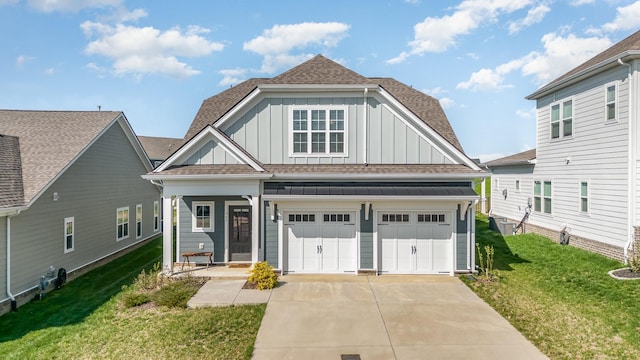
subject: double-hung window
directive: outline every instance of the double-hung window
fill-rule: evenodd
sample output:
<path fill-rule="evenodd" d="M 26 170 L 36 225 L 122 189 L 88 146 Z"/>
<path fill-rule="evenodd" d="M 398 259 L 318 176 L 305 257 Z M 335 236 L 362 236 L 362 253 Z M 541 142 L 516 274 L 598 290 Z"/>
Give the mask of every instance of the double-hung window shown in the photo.
<path fill-rule="evenodd" d="M 214 230 L 214 202 L 210 202 L 194 201 L 192 204 L 192 231 L 205 232 L 210 232 Z"/>
<path fill-rule="evenodd" d="M 552 105 L 551 108 L 551 139 L 557 139 L 563 137 L 569 137 L 573 135 L 573 104 L 572 100 L 568 100 Z"/>
<path fill-rule="evenodd" d="M 588 182 L 581 182 L 580 185 L 580 211 L 584 213 L 588 213 L 589 211 L 589 191 Z"/>
<path fill-rule="evenodd" d="M 328 107 L 316 107 L 302 108 L 296 107 L 291 110 L 291 152 L 292 156 L 309 155 L 346 156 L 346 107 L 326 106 Z"/>
<path fill-rule="evenodd" d="M 551 181 L 534 181 L 534 211 L 549 214 L 551 214 L 552 210 L 552 185 Z"/>
<path fill-rule="evenodd" d="M 129 207 L 117 208 L 117 240 L 122 240 L 129 237 Z"/>
<path fill-rule="evenodd" d="M 74 217 L 69 217 L 64 219 L 64 253 L 67 253 L 73 251 L 75 246 L 74 241 L 75 232 L 74 225 Z"/>
<path fill-rule="evenodd" d="M 154 201 L 153 206 L 153 215 L 154 227 L 154 231 L 157 231 L 159 228 L 159 201 Z"/>
<path fill-rule="evenodd" d="M 140 238 L 142 235 L 142 204 L 138 204 L 137 206 L 136 204 L 136 238 Z"/>
<path fill-rule="evenodd" d="M 615 121 L 617 117 L 617 110 L 616 103 L 617 97 L 616 86 L 615 84 L 611 84 L 605 87 L 605 96 L 606 110 L 606 116 L 605 121 Z"/>

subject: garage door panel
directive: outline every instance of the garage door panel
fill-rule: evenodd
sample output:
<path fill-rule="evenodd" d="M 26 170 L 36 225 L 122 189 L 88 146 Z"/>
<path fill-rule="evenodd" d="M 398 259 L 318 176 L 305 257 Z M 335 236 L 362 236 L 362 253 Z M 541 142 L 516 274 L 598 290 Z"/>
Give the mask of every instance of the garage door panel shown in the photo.
<path fill-rule="evenodd" d="M 431 271 L 432 267 L 432 259 L 434 255 L 434 249 L 432 248 L 433 242 L 429 239 L 416 239 L 416 248 L 415 252 L 416 270 L 418 272 L 427 272 Z"/>
<path fill-rule="evenodd" d="M 294 227 L 288 227 L 287 231 L 288 245 L 288 268 L 292 270 L 298 269 L 302 269 L 302 238 L 301 234 L 298 238 Z"/>
<path fill-rule="evenodd" d="M 338 259 L 339 253 L 339 242 L 337 238 L 330 238 L 324 237 L 322 239 L 321 252 L 322 266 L 321 270 L 325 272 L 337 272 L 339 269 L 339 263 Z"/>
<path fill-rule="evenodd" d="M 433 270 L 437 272 L 446 272 L 450 270 L 451 264 L 451 253 L 450 255 L 451 242 L 447 240 L 442 240 L 433 240 Z"/>
<path fill-rule="evenodd" d="M 382 238 L 381 243 L 381 270 L 384 272 L 392 272 L 396 271 L 397 267 L 398 254 L 397 253 L 397 242 L 395 238 Z"/>

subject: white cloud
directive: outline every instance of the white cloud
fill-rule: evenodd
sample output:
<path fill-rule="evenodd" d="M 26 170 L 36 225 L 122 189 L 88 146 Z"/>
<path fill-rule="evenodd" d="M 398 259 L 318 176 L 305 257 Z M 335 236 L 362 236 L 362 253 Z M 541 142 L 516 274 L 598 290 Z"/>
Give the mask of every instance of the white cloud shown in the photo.
<path fill-rule="evenodd" d="M 57 11 L 66 12 L 76 12 L 82 9 L 89 8 L 93 8 L 116 7 L 122 4 L 123 0 L 28 0 L 28 5 L 37 10 L 44 12 L 53 12 Z"/>
<path fill-rule="evenodd" d="M 440 98 L 439 101 L 442 107 L 446 109 L 447 108 L 453 107 L 455 104 L 454 100 L 451 99 L 447 97 L 442 97 L 444 98 Z"/>
<path fill-rule="evenodd" d="M 573 0 L 569 2 L 571 6 L 579 6 L 588 4 L 592 4 L 595 3 L 595 0 Z"/>
<path fill-rule="evenodd" d="M 264 30 L 261 35 L 244 43 L 243 49 L 256 53 L 264 57 L 261 71 L 268 73 L 272 73 L 280 68 L 293 66 L 307 59 L 313 55 L 307 54 L 289 54 L 295 49 L 302 49 L 314 45 L 327 48 L 334 47 L 346 36 L 350 26 L 344 23 L 332 22 L 320 23 L 306 22 L 302 23 L 289 25 L 276 25 L 269 29 Z"/>
<path fill-rule="evenodd" d="M 223 75 L 223 79 L 218 84 L 222 86 L 230 85 L 234 85 L 243 81 L 247 71 L 246 69 L 235 68 L 237 69 L 228 69 L 220 70 L 219 73 Z"/>
<path fill-rule="evenodd" d="M 504 83 L 506 75 L 515 71 L 520 70 L 523 76 L 534 76 L 535 82 L 539 84 L 544 84 L 554 79 L 597 54 L 611 45 L 609 38 L 593 37 L 579 38 L 572 34 L 563 37 L 555 33 L 548 33 L 541 38 L 544 48 L 544 53 L 532 52 L 522 57 L 500 65 L 493 69 L 482 69 L 472 73 L 469 80 L 458 84 L 456 88 L 467 89 L 474 91 L 497 91 L 512 86 Z"/>
<path fill-rule="evenodd" d="M 43 71 L 43 73 L 46 75 L 53 75 L 55 71 L 54 68 L 48 68 Z"/>
<path fill-rule="evenodd" d="M 535 119 L 536 115 L 535 110 L 535 108 L 532 108 L 527 110 L 517 109 L 515 113 L 516 116 L 523 119 Z"/>
<path fill-rule="evenodd" d="M 118 75 L 132 74 L 138 77 L 151 73 L 159 73 L 182 79 L 200 73 L 185 62 L 180 61 L 177 57 L 198 57 L 208 55 L 215 51 L 220 51 L 224 48 L 223 44 L 207 40 L 200 34 L 207 33 L 208 29 L 195 26 L 190 27 L 184 32 L 178 27 L 163 31 L 150 27 L 137 27 L 120 24 L 113 26 L 101 23 L 87 21 L 80 25 L 86 36 L 98 38 L 89 43 L 85 49 L 85 53 L 92 55 L 101 55 L 113 59 L 113 71 Z"/>
<path fill-rule="evenodd" d="M 34 60 L 35 58 L 30 56 L 24 55 L 19 55 L 16 59 L 16 65 L 18 68 L 22 68 L 26 62 L 28 62 Z"/>
<path fill-rule="evenodd" d="M 441 17 L 429 17 L 414 26 L 414 40 L 409 43 L 411 50 L 401 52 L 397 57 L 387 60 L 387 63 L 393 64 L 402 62 L 412 55 L 419 55 L 429 52 L 443 52 L 455 44 L 457 37 L 468 34 L 484 23 L 491 23 L 496 21 L 501 14 L 514 12 L 532 4 L 534 0 L 465 0 L 455 7 L 456 11 L 452 14 Z"/>
<path fill-rule="evenodd" d="M 510 34 L 518 33 L 522 28 L 530 26 L 537 23 L 541 22 L 547 13 L 551 10 L 546 4 L 541 4 L 533 8 L 529 9 L 526 17 L 518 20 L 509 24 L 509 30 Z"/>
<path fill-rule="evenodd" d="M 0 0 L 0 6 L 7 5 L 17 4 L 20 1 L 18 0 Z"/>
<path fill-rule="evenodd" d="M 422 92 L 426 94 L 431 96 L 435 96 L 441 94 L 448 93 L 448 91 L 440 87 L 434 87 L 436 88 L 428 89 L 424 89 Z"/>
<path fill-rule="evenodd" d="M 627 6 L 617 8 L 617 13 L 616 18 L 612 22 L 604 24 L 601 28 L 606 31 L 611 32 L 619 30 L 624 30 L 637 29 L 640 25 L 640 0 Z"/>

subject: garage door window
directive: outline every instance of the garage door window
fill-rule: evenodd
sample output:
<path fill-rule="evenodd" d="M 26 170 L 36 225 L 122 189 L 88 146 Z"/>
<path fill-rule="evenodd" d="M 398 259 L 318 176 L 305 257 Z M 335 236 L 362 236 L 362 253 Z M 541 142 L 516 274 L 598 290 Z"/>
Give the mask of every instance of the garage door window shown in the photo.
<path fill-rule="evenodd" d="M 444 223 L 446 219 L 445 215 L 443 214 L 418 214 L 417 217 L 417 221 L 420 223 Z"/>
<path fill-rule="evenodd" d="M 323 217 L 323 221 L 326 222 L 349 222 L 350 220 L 350 214 L 324 214 Z"/>
<path fill-rule="evenodd" d="M 289 222 L 315 222 L 315 214 L 289 214 L 288 218 Z"/>
<path fill-rule="evenodd" d="M 382 214 L 382 222 L 396 223 L 399 222 L 409 222 L 409 214 Z"/>

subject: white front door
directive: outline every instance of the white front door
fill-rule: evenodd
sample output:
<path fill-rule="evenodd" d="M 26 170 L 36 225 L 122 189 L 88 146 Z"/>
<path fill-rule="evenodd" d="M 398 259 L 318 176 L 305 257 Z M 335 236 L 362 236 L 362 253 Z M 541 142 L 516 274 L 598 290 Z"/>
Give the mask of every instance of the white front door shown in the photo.
<path fill-rule="evenodd" d="M 356 239 L 355 212 L 312 212 L 284 212 L 284 224 L 286 236 L 287 256 L 288 263 L 286 272 L 305 273 L 334 273 L 355 272 L 357 266 L 356 255 Z"/>

